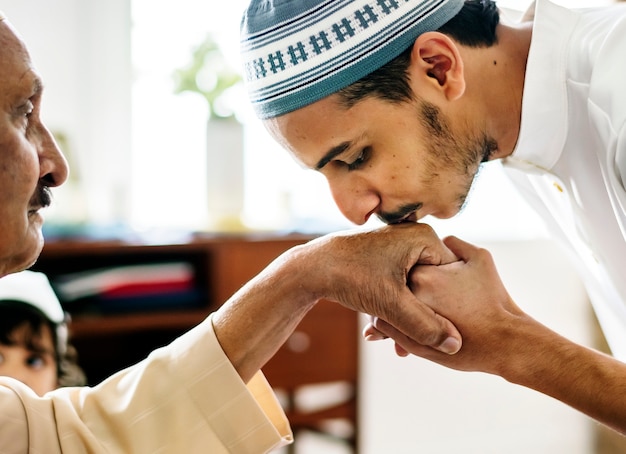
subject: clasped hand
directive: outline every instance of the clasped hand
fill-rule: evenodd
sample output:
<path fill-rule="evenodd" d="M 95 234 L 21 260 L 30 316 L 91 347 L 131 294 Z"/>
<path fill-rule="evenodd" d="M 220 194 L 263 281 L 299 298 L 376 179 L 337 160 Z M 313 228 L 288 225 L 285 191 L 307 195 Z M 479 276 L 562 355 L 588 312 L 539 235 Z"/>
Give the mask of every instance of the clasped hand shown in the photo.
<path fill-rule="evenodd" d="M 307 265 L 310 278 L 304 285 L 308 291 L 318 297 L 338 302 L 348 308 L 374 316 L 389 323 L 398 333 L 402 333 L 417 344 L 448 354 L 456 353 L 462 345 L 461 335 L 453 324 L 411 293 L 410 275 L 417 264 L 430 266 L 455 263 L 458 259 L 443 243 L 431 228 L 425 224 L 408 223 L 386 227 L 357 234 L 353 232 L 328 235 L 308 243 L 302 251 L 308 260 L 314 262 Z"/>
<path fill-rule="evenodd" d="M 395 343 L 396 353 L 402 356 L 414 354 L 454 369 L 480 371 L 498 374 L 508 355 L 506 346 L 514 331 L 522 322 L 531 319 L 512 300 L 501 281 L 491 255 L 487 250 L 474 246 L 455 237 L 448 237 L 442 241 L 460 260 L 440 265 L 420 264 L 413 269 L 409 277 L 409 287 L 418 301 L 453 323 L 463 337 L 463 346 L 456 355 L 446 355 L 425 345 L 414 332 L 407 331 L 388 319 L 373 316 L 363 335 L 369 340 L 392 339 Z"/>

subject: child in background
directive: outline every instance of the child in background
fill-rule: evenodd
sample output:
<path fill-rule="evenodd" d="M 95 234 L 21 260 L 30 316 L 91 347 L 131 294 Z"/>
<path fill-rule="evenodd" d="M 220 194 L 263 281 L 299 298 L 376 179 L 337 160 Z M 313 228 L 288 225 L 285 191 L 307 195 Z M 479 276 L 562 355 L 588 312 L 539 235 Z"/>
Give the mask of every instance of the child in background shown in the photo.
<path fill-rule="evenodd" d="M 85 376 L 81 368 L 77 365 L 75 349 L 68 343 L 68 318 L 62 307 L 47 278 L 43 273 L 25 271 L 8 275 L 0 279 L 0 375 L 12 377 L 25 383 L 40 396 L 60 386 L 78 386 L 86 384 Z"/>

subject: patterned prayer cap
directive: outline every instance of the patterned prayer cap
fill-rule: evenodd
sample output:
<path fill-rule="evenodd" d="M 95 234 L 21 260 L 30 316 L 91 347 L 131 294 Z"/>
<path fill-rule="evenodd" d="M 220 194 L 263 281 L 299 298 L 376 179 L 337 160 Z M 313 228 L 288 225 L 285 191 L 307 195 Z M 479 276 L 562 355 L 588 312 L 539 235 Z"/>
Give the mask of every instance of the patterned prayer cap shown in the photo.
<path fill-rule="evenodd" d="M 241 24 L 241 46 L 244 76 L 253 107 L 258 117 L 265 119 L 282 115 L 315 102 L 355 82 L 389 62 L 410 46 L 420 34 L 438 29 L 456 15 L 463 6 L 464 0 L 252 0 L 244 13 Z"/>

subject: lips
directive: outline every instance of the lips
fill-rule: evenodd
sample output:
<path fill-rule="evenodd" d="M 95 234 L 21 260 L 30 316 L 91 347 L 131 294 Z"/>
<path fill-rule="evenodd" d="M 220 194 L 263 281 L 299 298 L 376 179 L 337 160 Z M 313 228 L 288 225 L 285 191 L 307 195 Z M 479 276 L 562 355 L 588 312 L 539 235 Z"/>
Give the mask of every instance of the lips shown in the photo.
<path fill-rule="evenodd" d="M 29 216 L 38 215 L 40 210 L 43 207 L 29 207 L 28 214 Z"/>
<path fill-rule="evenodd" d="M 394 223 L 412 222 L 415 223 L 419 221 L 419 219 L 429 214 L 423 212 L 423 203 L 419 203 L 412 206 L 408 206 L 405 208 L 409 208 L 409 212 L 400 219 Z M 418 215 L 419 212 L 422 215 Z"/>
<path fill-rule="evenodd" d="M 417 212 L 414 211 L 406 215 L 400 219 L 392 223 L 394 224 L 409 223 L 409 222 L 414 223 L 418 222 L 418 219 Z"/>
<path fill-rule="evenodd" d="M 400 222 L 412 222 L 414 223 L 418 221 L 417 213 L 418 212 L 414 211 L 403 218 Z"/>
<path fill-rule="evenodd" d="M 408 204 L 399 208 L 397 212 L 391 213 L 378 212 L 376 214 L 381 220 L 387 224 L 395 224 L 409 222 L 417 223 L 419 219 L 427 214 L 422 211 L 423 205 L 422 203 L 416 203 L 414 204 Z"/>

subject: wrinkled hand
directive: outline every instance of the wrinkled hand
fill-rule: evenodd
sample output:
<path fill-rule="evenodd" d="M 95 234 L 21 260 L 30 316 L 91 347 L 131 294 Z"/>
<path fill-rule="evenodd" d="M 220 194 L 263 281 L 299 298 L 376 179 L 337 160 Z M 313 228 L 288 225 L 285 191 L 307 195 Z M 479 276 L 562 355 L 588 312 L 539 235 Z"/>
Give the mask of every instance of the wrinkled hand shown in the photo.
<path fill-rule="evenodd" d="M 449 354 L 456 353 L 461 345 L 461 336 L 452 323 L 439 315 L 412 294 L 407 278 L 416 264 L 442 265 L 458 260 L 427 224 L 406 223 L 359 233 L 342 233 L 325 236 L 308 243 L 301 251 L 311 263 L 310 281 L 303 284 L 320 299 L 335 301 L 348 308 L 377 317 L 390 323 L 400 332 L 411 336 L 413 342 L 431 347 Z"/>
<path fill-rule="evenodd" d="M 419 266 L 414 269 L 410 277 L 410 286 L 417 298 L 442 316 L 453 322 L 463 336 L 463 347 L 455 356 L 445 355 L 416 341 L 410 333 L 398 329 L 380 318 L 374 318 L 371 326 L 367 328 L 366 333 L 370 339 L 379 339 L 386 336 L 395 341 L 397 354 L 404 356 L 410 353 L 429 359 L 445 366 L 461 370 L 476 370 L 496 374 L 512 352 L 507 351 L 507 341 L 520 326 L 522 322 L 530 319 L 512 300 L 501 281 L 490 253 L 454 237 L 444 239 L 445 245 L 462 260 L 441 266 Z"/>

